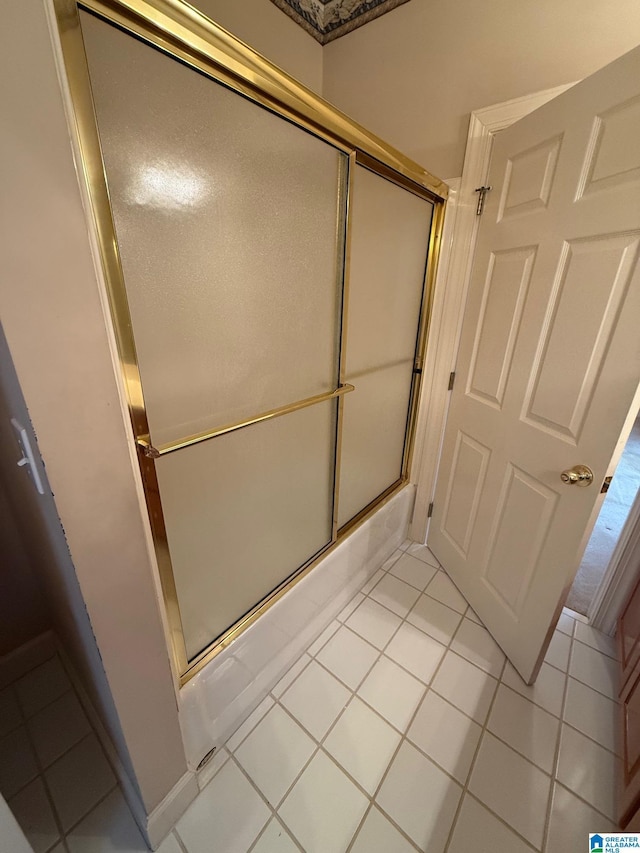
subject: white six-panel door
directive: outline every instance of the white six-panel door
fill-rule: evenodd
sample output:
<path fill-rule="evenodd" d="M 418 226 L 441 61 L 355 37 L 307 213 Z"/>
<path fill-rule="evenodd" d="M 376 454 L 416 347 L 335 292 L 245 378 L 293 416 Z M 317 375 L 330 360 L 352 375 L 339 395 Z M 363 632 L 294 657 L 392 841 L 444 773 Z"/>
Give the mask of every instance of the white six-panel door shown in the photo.
<path fill-rule="evenodd" d="M 428 544 L 527 682 L 534 679 L 600 504 L 600 486 L 617 462 L 621 434 L 630 429 L 640 377 L 640 49 L 636 49 L 499 134 L 494 143 L 487 201 L 480 227 Z M 592 468 L 595 479 L 587 488 L 562 483 L 561 472 L 579 464 Z"/>

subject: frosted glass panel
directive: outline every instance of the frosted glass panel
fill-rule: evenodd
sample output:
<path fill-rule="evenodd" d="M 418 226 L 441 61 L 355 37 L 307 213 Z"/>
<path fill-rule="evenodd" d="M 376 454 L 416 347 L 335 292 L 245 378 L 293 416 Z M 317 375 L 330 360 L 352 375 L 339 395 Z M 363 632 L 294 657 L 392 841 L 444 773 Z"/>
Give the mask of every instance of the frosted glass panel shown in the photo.
<path fill-rule="evenodd" d="M 91 80 L 152 439 L 158 444 L 231 423 L 336 387 L 342 246 L 338 197 L 345 155 L 303 130 L 89 14 L 81 13 Z"/>
<path fill-rule="evenodd" d="M 346 381 L 354 384 L 357 390 L 345 397 L 339 505 L 339 524 L 343 525 L 400 477 L 431 221 L 433 205 L 358 165 L 354 175 L 350 281 L 346 359 Z"/>
<path fill-rule="evenodd" d="M 381 368 L 358 377 L 357 391 L 344 396 L 344 422 L 342 448 L 341 485 L 339 500 L 339 525 L 344 524 L 398 479 L 401 472 L 413 363 L 412 361 Z"/>
<path fill-rule="evenodd" d="M 329 542 L 331 538 L 336 401 L 332 400 L 233 432 L 157 459 L 156 469 L 189 659 L 193 657 Z"/>

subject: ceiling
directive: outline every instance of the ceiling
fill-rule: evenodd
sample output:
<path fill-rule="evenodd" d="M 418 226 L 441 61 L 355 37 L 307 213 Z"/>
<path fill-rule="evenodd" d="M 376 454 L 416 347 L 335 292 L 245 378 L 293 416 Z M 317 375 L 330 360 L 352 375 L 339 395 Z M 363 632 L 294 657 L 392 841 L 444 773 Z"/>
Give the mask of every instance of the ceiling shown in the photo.
<path fill-rule="evenodd" d="M 288 15 L 319 42 L 323 45 L 355 29 L 404 3 L 409 0 L 271 0 L 274 4 Z"/>

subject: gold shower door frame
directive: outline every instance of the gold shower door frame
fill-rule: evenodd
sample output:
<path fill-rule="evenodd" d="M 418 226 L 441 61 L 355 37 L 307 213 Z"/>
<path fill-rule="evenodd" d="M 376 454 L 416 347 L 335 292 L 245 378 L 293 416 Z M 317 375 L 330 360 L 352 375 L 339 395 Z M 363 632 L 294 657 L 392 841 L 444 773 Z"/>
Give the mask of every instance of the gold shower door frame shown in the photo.
<path fill-rule="evenodd" d="M 446 184 L 354 122 L 203 15 L 180 0 L 50 0 L 56 20 L 71 104 L 71 128 L 79 154 L 77 168 L 88 194 L 112 318 L 144 488 L 168 622 L 173 663 L 181 685 L 185 683 L 259 617 L 315 566 L 345 535 L 391 497 L 408 481 L 417 415 L 417 407 L 447 190 Z M 221 428 L 154 448 L 151 441 L 130 315 L 111 208 L 79 18 L 78 9 L 89 11 L 318 137 L 348 155 L 345 250 L 343 272 L 338 386 L 334 391 L 294 403 Z M 332 538 L 329 543 L 192 660 L 188 660 L 154 461 L 160 456 L 237 429 L 330 399 L 337 399 Z M 339 530 L 337 520 L 344 394 L 355 389 L 345 382 L 353 176 L 356 163 L 434 204 L 400 478 Z"/>

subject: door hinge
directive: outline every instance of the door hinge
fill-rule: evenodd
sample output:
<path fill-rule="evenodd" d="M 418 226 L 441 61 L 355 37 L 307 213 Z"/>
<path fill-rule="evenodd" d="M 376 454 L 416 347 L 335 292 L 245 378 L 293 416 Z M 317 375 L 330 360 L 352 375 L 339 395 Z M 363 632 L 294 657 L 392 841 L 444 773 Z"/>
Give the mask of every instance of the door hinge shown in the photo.
<path fill-rule="evenodd" d="M 456 374 L 455 371 L 450 373 L 448 385 L 448 389 L 446 390 L 450 391 L 453 389 L 455 380 L 455 378 Z"/>
<path fill-rule="evenodd" d="M 608 491 L 613 478 L 612 476 L 609 476 L 604 479 L 600 492 L 601 494 L 604 493 Z"/>
<path fill-rule="evenodd" d="M 479 194 L 476 212 L 476 215 L 480 216 L 483 211 L 486 193 L 490 191 L 493 188 L 490 186 L 481 186 L 473 191 Z"/>
<path fill-rule="evenodd" d="M 435 503 L 431 502 L 428 507 L 428 509 L 427 518 L 431 518 L 433 514 L 434 504 Z"/>

